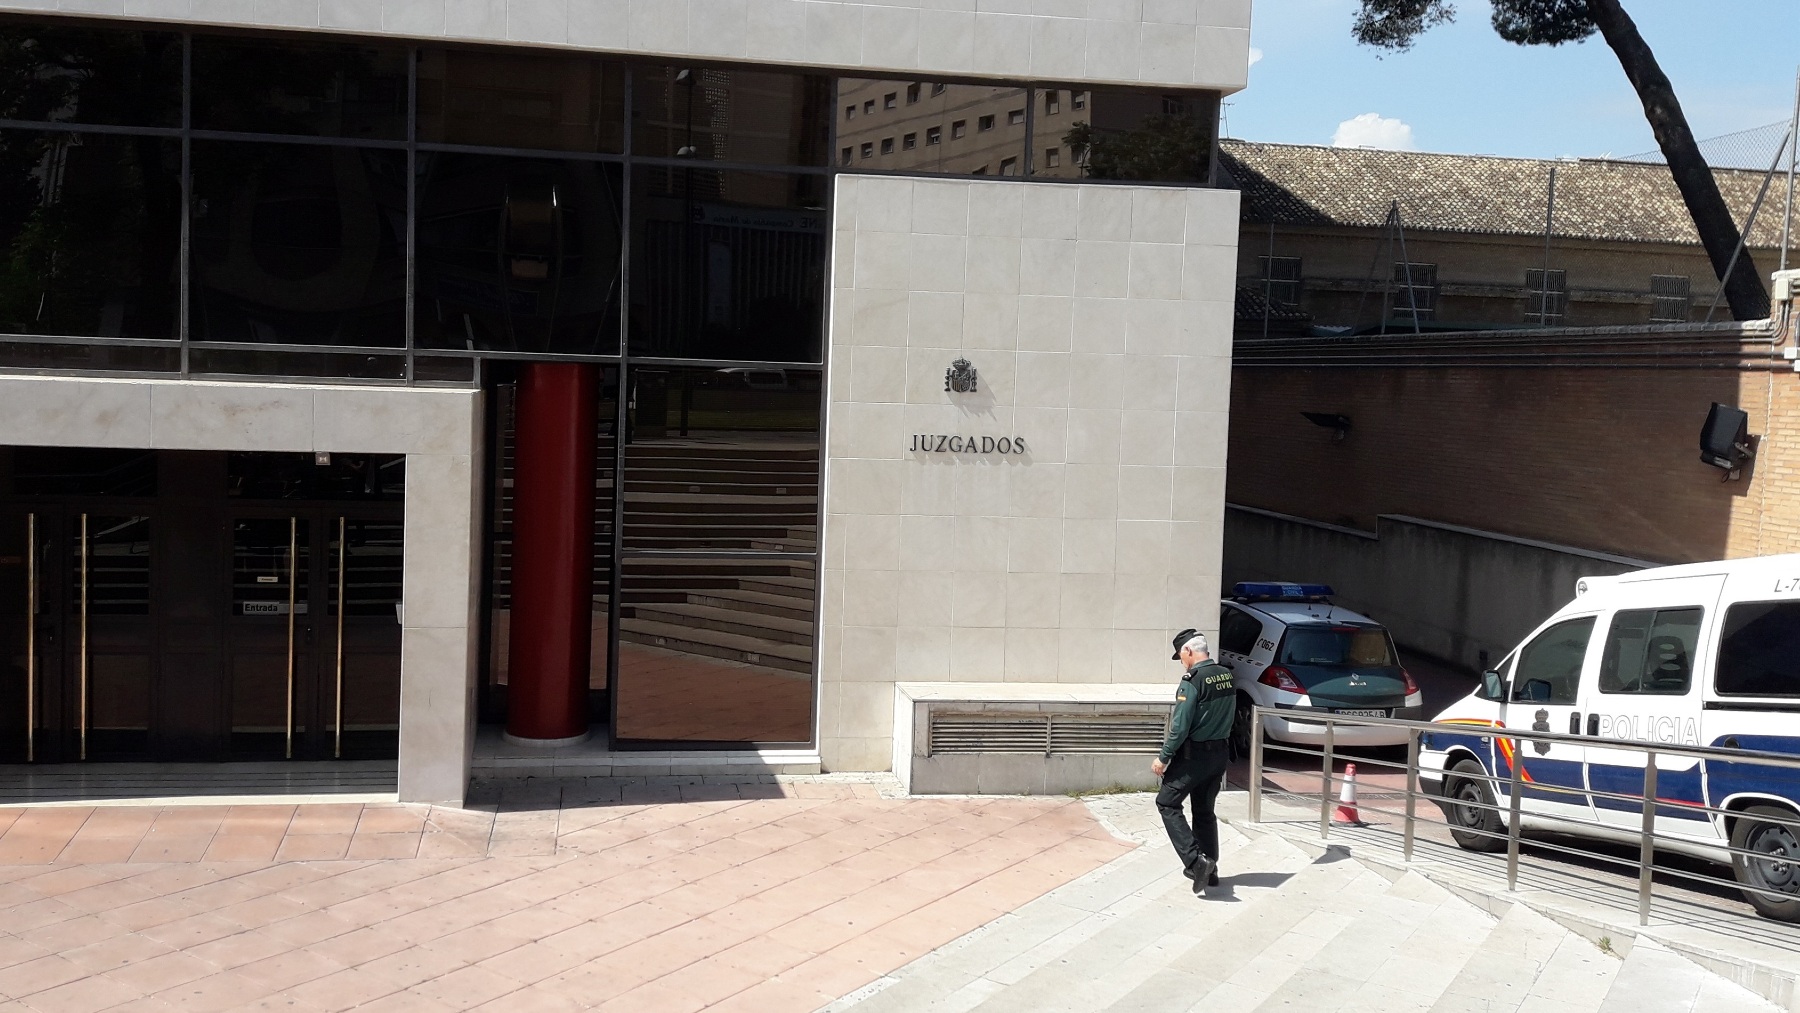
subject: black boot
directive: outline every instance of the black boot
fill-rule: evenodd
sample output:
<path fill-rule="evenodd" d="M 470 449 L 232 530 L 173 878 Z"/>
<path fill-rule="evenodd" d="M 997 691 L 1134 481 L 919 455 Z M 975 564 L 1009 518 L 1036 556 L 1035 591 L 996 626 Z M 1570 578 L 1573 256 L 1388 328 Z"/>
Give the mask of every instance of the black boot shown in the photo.
<path fill-rule="evenodd" d="M 1197 896 L 1201 896 L 1207 886 L 1217 882 L 1216 871 L 1214 863 L 1204 856 L 1200 856 L 1192 867 L 1186 871 L 1187 876 L 1193 881 L 1193 893 Z"/>

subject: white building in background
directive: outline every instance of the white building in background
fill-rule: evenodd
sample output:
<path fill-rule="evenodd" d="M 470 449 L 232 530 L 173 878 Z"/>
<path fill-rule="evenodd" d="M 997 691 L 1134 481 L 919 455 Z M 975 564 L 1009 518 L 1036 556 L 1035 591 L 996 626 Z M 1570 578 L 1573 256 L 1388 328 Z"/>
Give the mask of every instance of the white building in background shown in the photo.
<path fill-rule="evenodd" d="M 1216 623 L 1238 198 L 1212 185 L 1218 99 L 1246 84 L 1250 0 L 1056 4 L 635 0 L 158 3 L 154 20 L 0 0 L 0 79 L 0 444 L 0 762 L 43 764 L 290 760 L 308 777 L 349 769 L 393 781 L 401 800 L 457 802 L 477 773 L 711 769 L 887 770 L 895 749 L 897 684 L 1134 684 L 1164 680 L 1169 632 Z"/>

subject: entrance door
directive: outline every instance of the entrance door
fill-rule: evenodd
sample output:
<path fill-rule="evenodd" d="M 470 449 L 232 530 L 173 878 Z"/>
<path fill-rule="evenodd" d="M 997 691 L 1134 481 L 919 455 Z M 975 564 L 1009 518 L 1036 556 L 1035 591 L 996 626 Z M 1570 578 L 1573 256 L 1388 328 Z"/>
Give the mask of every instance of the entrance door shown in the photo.
<path fill-rule="evenodd" d="M 1580 734 L 1580 690 L 1584 668 L 1589 666 L 1596 616 L 1564 619 L 1540 631 L 1518 652 L 1511 678 L 1511 695 L 1504 717 L 1508 729 Z M 1521 762 L 1523 786 L 1522 808 L 1533 813 L 1587 822 L 1593 818 L 1585 783 L 1585 750 L 1577 744 L 1526 740 L 1499 740 L 1508 765 L 1501 776 L 1510 777 L 1512 762 Z M 1500 786 L 1503 795 L 1508 787 L 1504 780 Z"/>
<path fill-rule="evenodd" d="M 104 502 L 0 505 L 0 763 L 321 759 L 390 759 L 397 756 L 401 642 L 402 518 L 392 504 L 344 504 L 288 510 L 189 505 L 163 512 L 155 504 Z"/>

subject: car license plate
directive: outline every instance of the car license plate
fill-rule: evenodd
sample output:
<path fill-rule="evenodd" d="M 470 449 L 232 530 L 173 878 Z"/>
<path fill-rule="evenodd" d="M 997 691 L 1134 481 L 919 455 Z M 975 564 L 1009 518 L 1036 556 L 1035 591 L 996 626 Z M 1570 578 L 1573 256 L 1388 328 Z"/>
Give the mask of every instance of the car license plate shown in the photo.
<path fill-rule="evenodd" d="M 1384 709 L 1338 709 L 1332 712 L 1341 716 L 1383 718 L 1388 717 L 1388 711 Z"/>

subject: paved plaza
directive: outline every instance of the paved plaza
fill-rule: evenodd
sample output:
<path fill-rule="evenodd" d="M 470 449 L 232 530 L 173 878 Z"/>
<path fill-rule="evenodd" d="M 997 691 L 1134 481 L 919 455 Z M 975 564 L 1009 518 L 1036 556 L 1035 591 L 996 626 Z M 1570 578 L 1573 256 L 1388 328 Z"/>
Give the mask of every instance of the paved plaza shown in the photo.
<path fill-rule="evenodd" d="M 177 1010 L 483 1010 L 810 1011 L 1130 851 L 1078 802 L 1065 798 L 886 798 L 875 785 L 815 780 L 781 784 L 659 784 L 615 781 L 523 782 L 484 789 L 493 801 L 462 810 L 396 804 L 75 806 L 0 809 L 0 1011 L 71 1013 Z"/>

